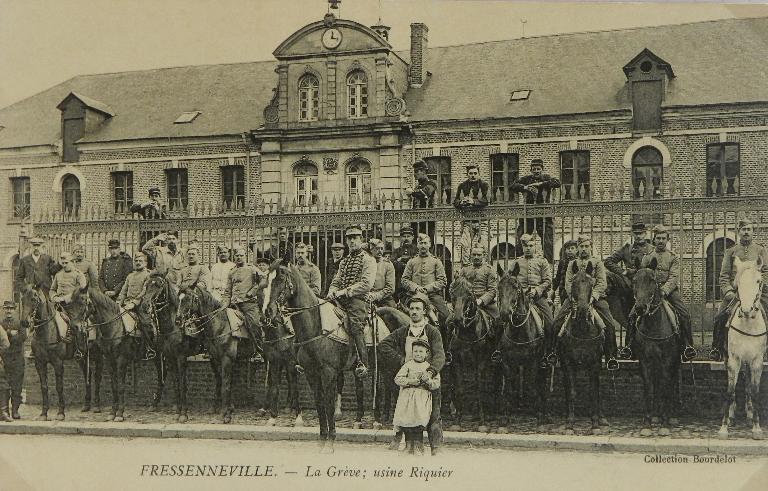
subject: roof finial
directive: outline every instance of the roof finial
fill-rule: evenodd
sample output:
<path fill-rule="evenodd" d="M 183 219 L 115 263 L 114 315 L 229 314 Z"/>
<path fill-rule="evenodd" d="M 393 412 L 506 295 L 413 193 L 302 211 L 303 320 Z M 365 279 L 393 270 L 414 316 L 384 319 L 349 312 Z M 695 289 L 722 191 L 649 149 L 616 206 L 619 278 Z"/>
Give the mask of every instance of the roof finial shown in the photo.
<path fill-rule="evenodd" d="M 328 0 L 329 6 L 329 12 L 331 8 L 332 9 L 337 10 L 339 9 L 339 5 L 341 2 L 341 0 Z"/>
<path fill-rule="evenodd" d="M 527 20 L 521 18 L 520 20 L 522 27 L 522 38 L 525 38 L 525 25 L 527 22 Z"/>

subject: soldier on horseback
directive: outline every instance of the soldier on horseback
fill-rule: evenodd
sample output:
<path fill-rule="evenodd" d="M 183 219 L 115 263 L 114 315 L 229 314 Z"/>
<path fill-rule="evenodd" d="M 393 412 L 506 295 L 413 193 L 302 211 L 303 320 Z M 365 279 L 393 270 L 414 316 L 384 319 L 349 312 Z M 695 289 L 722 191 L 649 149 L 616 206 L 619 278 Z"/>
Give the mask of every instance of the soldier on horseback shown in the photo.
<path fill-rule="evenodd" d="M 187 255 L 188 265 L 180 270 L 176 285 L 178 291 L 198 286 L 209 291 L 212 285 L 211 273 L 208 267 L 203 264 L 199 264 L 199 249 L 196 247 L 190 247 L 187 251 Z"/>
<path fill-rule="evenodd" d="M 670 237 L 668 230 L 664 225 L 658 224 L 653 229 L 653 238 L 654 250 L 643 256 L 640 267 L 647 268 L 653 258 L 657 260 L 656 281 L 660 288 L 662 294 L 675 312 L 678 318 L 681 337 L 682 351 L 682 359 L 687 362 L 696 357 L 696 351 L 693 345 L 690 314 L 682 299 L 679 288 L 680 262 L 678 257 L 666 247 Z M 637 317 L 634 306 L 628 318 L 627 340 L 626 347 L 622 349 L 622 357 L 631 356 L 632 352 L 631 347 L 635 337 Z"/>
<path fill-rule="evenodd" d="M 477 305 L 481 311 L 485 313 L 490 318 L 489 327 L 499 316 L 499 310 L 496 302 L 498 282 L 498 276 L 494 268 L 485 261 L 486 257 L 486 250 L 481 247 L 477 246 L 472 248 L 471 255 L 471 265 L 463 267 L 458 275 L 469 283 Z"/>
<path fill-rule="evenodd" d="M 211 268 L 211 284 L 209 290 L 213 297 L 220 302 L 222 299 L 224 291 L 226 290 L 229 272 L 234 268 L 234 263 L 230 261 L 230 252 L 229 248 L 223 245 L 217 246 L 217 253 L 218 261 Z"/>
<path fill-rule="evenodd" d="M 653 251 L 653 246 L 647 237 L 647 229 L 644 223 L 639 222 L 632 225 L 632 239 L 624 244 L 618 249 L 604 260 L 604 265 L 608 272 L 615 274 L 622 278 L 622 282 L 626 288 L 630 291 L 632 290 L 632 279 L 636 271 L 636 267 L 635 258 L 641 258 Z"/>
<path fill-rule="evenodd" d="M 592 241 L 590 237 L 582 236 L 577 239 L 579 250 L 578 257 L 570 262 L 576 262 L 579 270 L 584 270 L 590 262 L 594 269 L 594 284 L 592 288 L 592 306 L 605 323 L 605 341 L 604 350 L 607 360 L 607 370 L 619 370 L 619 365 L 616 359 L 616 330 L 620 327 L 610 312 L 606 297 L 607 281 L 605 268 L 601 260 L 592 257 Z M 555 315 L 554 323 L 555 329 L 559 331 L 571 310 L 571 288 L 574 274 L 572 268 L 568 268 L 566 276 L 566 291 L 568 296 L 563 302 Z"/>
<path fill-rule="evenodd" d="M 366 300 L 367 295 L 372 289 L 376 279 L 377 265 L 376 260 L 362 249 L 362 230 L 357 227 L 350 227 L 345 233 L 349 254 L 342 259 L 337 272 L 331 283 L 327 297 L 330 300 L 337 300 L 339 304 L 346 312 L 345 328 L 354 341 L 360 363 L 355 370 L 356 377 L 363 378 L 367 373 L 367 351 L 364 338 L 364 329 L 369 311 L 369 304 Z"/>
<path fill-rule="evenodd" d="M 223 307 L 230 307 L 240 311 L 243 315 L 246 329 L 254 345 L 254 352 L 249 360 L 253 362 L 263 363 L 262 348 L 262 337 L 259 323 L 260 309 L 257 293 L 261 280 L 261 276 L 255 266 L 246 263 L 246 248 L 238 245 L 234 250 L 235 267 L 229 272 L 227 287 L 224 292 L 221 303 Z"/>
<path fill-rule="evenodd" d="M 379 239 L 370 239 L 369 242 L 370 253 L 377 262 L 377 269 L 376 278 L 372 290 L 367 296 L 367 301 L 374 304 L 378 307 L 396 307 L 393 297 L 395 289 L 395 270 L 392 263 L 383 259 L 384 243 Z"/>
<path fill-rule="evenodd" d="M 85 259 L 85 245 L 82 243 L 76 243 L 72 250 L 73 259 L 72 261 L 75 267 L 85 275 L 89 286 L 93 285 L 94 286 L 98 285 L 98 275 L 96 266 L 89 260 Z"/>
<path fill-rule="evenodd" d="M 146 290 L 146 283 L 150 276 L 150 272 L 146 269 L 147 259 L 143 253 L 139 252 L 134 256 L 134 270 L 127 277 L 119 293 L 116 301 L 124 310 L 130 312 L 140 305 Z M 145 343 L 143 360 L 150 360 L 156 358 L 156 352 L 151 331 L 151 327 L 137 320 L 136 323 L 142 334 L 142 338 Z"/>
<path fill-rule="evenodd" d="M 768 312 L 768 249 L 753 241 L 754 227 L 753 223 L 747 219 L 741 219 L 738 223 L 738 229 L 739 243 L 726 250 L 723 259 L 719 279 L 719 284 L 722 297 L 720 308 L 714 319 L 712 347 L 709 356 L 713 361 L 721 361 L 727 351 L 725 346 L 726 342 L 726 326 L 731 308 L 738 298 L 734 285 L 736 270 L 734 263 L 734 258 L 738 258 L 742 261 L 758 261 L 762 263 L 763 282 L 760 300 L 764 317 Z"/>
<path fill-rule="evenodd" d="M 578 253 L 578 246 L 576 240 L 567 240 L 562 246 L 560 258 L 554 280 L 553 287 L 551 293 L 551 301 L 554 303 L 557 294 L 559 295 L 561 303 L 566 299 L 567 295 L 565 288 L 565 281 L 567 268 L 570 261 L 576 258 Z"/>
<path fill-rule="evenodd" d="M 306 244 L 300 242 L 295 245 L 296 267 L 307 284 L 316 296 L 321 296 L 322 280 L 319 268 L 311 262 L 308 256 L 309 252 Z"/>
<path fill-rule="evenodd" d="M 552 287 L 552 270 L 548 261 L 543 257 L 535 257 L 536 240 L 531 234 L 524 234 L 520 238 L 523 249 L 523 257 L 516 258 L 510 265 L 510 271 L 514 270 L 516 265 L 519 269 L 518 277 L 523 288 L 527 290 L 528 297 L 532 303 L 536 305 L 542 318 L 545 338 L 545 352 L 541 362 L 542 368 L 556 363 L 555 345 L 556 335 L 553 323 L 553 317 L 552 308 L 546 297 L 546 292 Z M 498 348 L 494 356 L 499 356 L 500 352 Z"/>

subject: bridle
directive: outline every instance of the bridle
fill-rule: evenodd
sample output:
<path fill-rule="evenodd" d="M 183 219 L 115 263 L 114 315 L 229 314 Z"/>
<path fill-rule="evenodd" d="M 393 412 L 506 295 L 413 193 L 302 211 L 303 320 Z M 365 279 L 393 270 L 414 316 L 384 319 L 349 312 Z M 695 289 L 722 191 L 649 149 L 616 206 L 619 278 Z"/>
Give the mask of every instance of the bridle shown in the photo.
<path fill-rule="evenodd" d="M 602 338 L 604 338 L 605 334 L 603 329 L 598 329 L 598 334 L 592 337 L 583 337 L 575 336 L 571 331 L 570 327 L 577 314 L 579 311 L 579 307 L 578 302 L 572 301 L 570 306 L 571 310 L 571 316 L 568 322 L 563 327 L 564 334 L 570 338 L 580 342 L 590 342 Z M 592 281 L 595 279 L 584 271 L 584 276 Z M 593 304 L 593 300 L 590 296 L 589 306 L 586 313 L 589 314 L 589 308 Z M 584 316 L 588 318 L 588 314 Z M 594 324 L 594 320 L 590 322 Z"/>
<path fill-rule="evenodd" d="M 33 295 L 34 301 L 29 316 L 26 318 L 29 323 L 31 332 L 35 333 L 37 327 L 43 326 L 47 324 L 55 318 L 55 312 L 51 313 L 50 317 L 47 318 L 36 323 L 37 311 L 40 306 L 43 302 L 41 298 L 43 296 L 38 290 L 32 289 L 30 291 Z M 46 305 L 47 309 L 49 307 Z M 50 314 L 50 308 L 49 311 Z"/>
<path fill-rule="evenodd" d="M 220 312 L 225 311 L 226 307 L 222 306 L 206 314 L 201 314 L 201 306 L 199 294 L 193 290 L 189 290 L 185 293 L 180 294 L 179 301 L 179 305 L 177 313 L 177 319 L 181 320 L 181 324 L 185 329 L 187 325 L 197 325 L 198 329 L 189 333 L 192 337 L 204 331 L 206 327 L 214 318 Z M 186 316 L 182 315 L 181 302 L 185 296 L 189 296 L 191 305 L 186 311 L 190 313 L 197 312 L 198 316 Z M 216 337 L 221 337 L 232 332 L 231 330 Z"/>
<path fill-rule="evenodd" d="M 515 303 L 510 302 L 511 312 L 509 315 L 509 321 L 508 328 L 515 329 L 525 326 L 528 322 L 531 316 L 532 309 L 530 299 L 529 301 L 521 285 L 516 288 Z M 530 340 L 522 342 L 513 340 L 507 333 L 507 329 L 503 329 L 502 334 L 504 339 L 515 345 L 522 346 L 532 344 L 544 338 L 544 334 L 542 333 Z M 520 300 L 521 296 L 526 310 L 524 314 L 518 314 L 517 309 L 521 302 Z M 515 317 L 522 317 L 523 319 L 520 323 L 516 324 L 514 321 Z"/>
<path fill-rule="evenodd" d="M 476 303 L 470 300 L 466 302 L 462 309 L 462 317 L 460 323 L 452 322 L 452 339 L 458 341 L 462 344 L 467 344 L 471 346 L 479 343 L 485 340 L 489 335 L 491 330 L 490 325 L 481 336 L 474 340 L 468 341 L 459 337 L 457 331 L 460 329 L 465 330 L 470 326 L 477 321 L 480 315 L 480 310 Z M 470 299 L 473 295 L 466 295 Z"/>

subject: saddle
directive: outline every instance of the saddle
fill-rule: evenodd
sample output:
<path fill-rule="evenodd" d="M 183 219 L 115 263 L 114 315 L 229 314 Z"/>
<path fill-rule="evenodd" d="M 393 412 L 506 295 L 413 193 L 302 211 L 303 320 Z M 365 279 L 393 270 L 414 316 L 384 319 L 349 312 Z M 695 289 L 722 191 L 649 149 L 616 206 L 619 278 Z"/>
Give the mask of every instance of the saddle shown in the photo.
<path fill-rule="evenodd" d="M 544 321 L 542 316 L 539 310 L 539 308 L 532 304 L 531 307 L 531 316 L 534 322 L 536 329 L 538 335 L 540 336 L 544 334 Z"/>
<path fill-rule="evenodd" d="M 125 311 L 121 316 L 122 323 L 125 331 L 128 336 L 137 337 L 141 337 L 141 333 L 137 326 L 138 322 L 135 313 L 131 311 Z"/>
<path fill-rule="evenodd" d="M 605 330 L 606 327 L 605 322 L 599 314 L 594 308 L 595 307 L 590 306 L 589 315 L 593 322 L 600 328 L 601 332 Z M 558 337 L 562 337 L 565 333 L 569 322 L 572 316 L 572 310 L 566 316 L 558 333 Z"/>
<path fill-rule="evenodd" d="M 349 344 L 350 338 L 344 326 L 346 318 L 346 313 L 341 309 L 331 303 L 325 303 L 320 306 L 320 314 L 323 333 L 331 333 L 327 336 L 333 340 L 345 344 Z M 378 316 L 376 316 L 377 326 L 377 345 L 390 334 L 390 332 L 383 320 Z M 373 340 L 373 327 L 369 320 L 364 327 L 364 338 L 366 346 L 371 347 L 374 345 Z"/>
<path fill-rule="evenodd" d="M 54 313 L 54 317 L 60 339 L 63 339 L 67 337 L 68 330 L 69 326 L 69 319 L 65 312 L 58 310 Z"/>
<path fill-rule="evenodd" d="M 662 299 L 662 304 L 666 312 L 675 333 L 679 335 L 679 321 L 677 315 L 672 306 L 666 299 Z"/>
<path fill-rule="evenodd" d="M 249 339 L 249 335 L 246 329 L 244 329 L 245 325 L 245 319 L 243 314 L 239 310 L 231 308 L 226 308 L 227 319 L 228 319 L 232 333 L 234 337 L 242 339 Z"/>

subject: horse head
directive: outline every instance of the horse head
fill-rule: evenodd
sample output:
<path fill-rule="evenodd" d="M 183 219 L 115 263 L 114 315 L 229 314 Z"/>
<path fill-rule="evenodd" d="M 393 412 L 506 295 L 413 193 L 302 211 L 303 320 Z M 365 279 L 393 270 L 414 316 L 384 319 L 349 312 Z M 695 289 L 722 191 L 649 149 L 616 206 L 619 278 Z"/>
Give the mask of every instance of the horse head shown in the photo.
<path fill-rule="evenodd" d="M 654 256 L 646 268 L 638 268 L 633 279 L 633 290 L 635 301 L 635 309 L 638 315 L 643 315 L 648 313 L 659 305 L 661 298 L 656 279 L 656 272 L 658 265 L 657 259 Z"/>
<path fill-rule="evenodd" d="M 177 322 L 183 325 L 193 322 L 203 315 L 201 303 L 200 294 L 197 288 L 186 287 L 180 291 L 178 297 L 178 304 L 176 314 L 176 318 Z"/>
<path fill-rule="evenodd" d="M 81 325 L 93 314 L 94 310 L 91 298 L 87 287 L 79 289 L 76 289 L 72 295 L 69 303 L 67 306 L 67 310 L 72 328 L 77 332 L 82 332 Z"/>
<path fill-rule="evenodd" d="M 500 316 L 504 319 L 510 318 L 516 313 L 525 308 L 526 298 L 522 284 L 518 277 L 520 270 L 519 264 L 515 263 L 513 269 L 501 275 L 498 290 L 498 300 Z"/>
<path fill-rule="evenodd" d="M 21 318 L 23 322 L 27 322 L 31 326 L 33 326 L 35 319 L 41 320 L 46 316 L 42 312 L 42 308 L 45 307 L 47 300 L 40 289 L 26 282 L 21 291 L 21 303 L 22 307 Z"/>
<path fill-rule="evenodd" d="M 295 279 L 297 276 L 294 269 L 287 256 L 273 262 L 271 266 L 264 286 L 263 303 L 262 310 L 266 317 L 266 322 L 281 322 L 281 308 L 285 306 L 288 300 L 293 297 L 296 292 Z"/>
<path fill-rule="evenodd" d="M 137 309 L 139 315 L 153 321 L 157 320 L 157 315 L 163 313 L 169 316 L 170 322 L 166 323 L 160 323 L 160 328 L 164 327 L 172 327 L 176 322 L 178 311 L 178 296 L 168 280 L 161 273 L 153 272 L 150 276 L 145 284 L 145 292 Z"/>
<path fill-rule="evenodd" d="M 762 262 L 760 258 L 756 261 L 742 261 L 736 256 L 733 261 L 736 268 L 735 284 L 739 299 L 739 316 L 754 319 L 760 312 L 760 299 L 762 288 Z"/>
<path fill-rule="evenodd" d="M 594 266 L 590 260 L 584 269 L 579 269 L 576 259 L 571 262 L 572 281 L 571 288 L 572 309 L 577 319 L 586 318 L 591 305 L 592 295 L 592 289 L 595 283 L 594 272 Z"/>
<path fill-rule="evenodd" d="M 449 290 L 454 308 L 453 312 L 448 320 L 448 324 L 454 324 L 460 327 L 465 327 L 471 324 L 477 318 L 478 308 L 473 295 L 469 281 L 462 277 L 458 277 L 453 281 Z"/>

